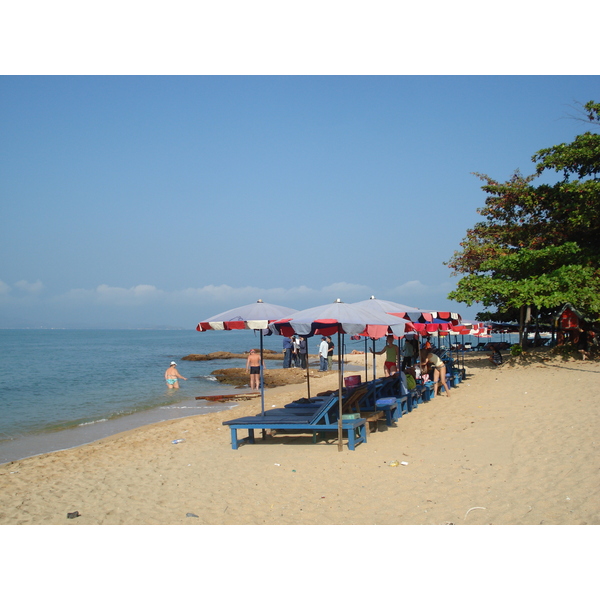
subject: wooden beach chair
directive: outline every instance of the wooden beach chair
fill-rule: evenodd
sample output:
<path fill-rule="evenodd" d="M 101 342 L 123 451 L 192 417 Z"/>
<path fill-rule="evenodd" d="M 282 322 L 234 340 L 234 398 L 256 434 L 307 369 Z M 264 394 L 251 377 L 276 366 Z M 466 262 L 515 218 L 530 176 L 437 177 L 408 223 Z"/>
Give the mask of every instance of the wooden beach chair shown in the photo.
<path fill-rule="evenodd" d="M 385 402 L 378 407 L 373 395 L 373 390 L 378 389 L 379 384 L 374 387 L 371 382 L 343 389 L 342 406 L 342 415 L 354 414 L 358 414 L 376 428 L 376 423 L 381 417 L 386 416 L 386 421 L 388 425 L 392 425 L 397 419 L 397 406 L 396 402 Z M 294 411 L 300 414 L 314 413 L 315 407 L 319 407 L 329 398 L 323 397 L 322 399 L 316 398 L 311 402 L 293 402 L 285 405 L 284 411 Z M 338 392 L 332 392 L 331 394 L 338 400 Z"/>
<path fill-rule="evenodd" d="M 389 376 L 391 377 L 380 378 L 369 383 L 370 388 L 363 401 L 364 410 L 383 411 L 385 415 L 387 425 L 391 426 L 400 418 L 409 411 L 408 402 L 408 394 L 403 394 L 401 390 L 401 380 L 399 376 Z"/>
<path fill-rule="evenodd" d="M 232 449 L 237 450 L 241 442 L 254 443 L 254 433 L 255 429 L 284 430 L 289 434 L 313 432 L 313 442 L 316 441 L 316 434 L 322 432 L 338 432 L 338 395 L 332 394 L 329 398 L 313 411 L 305 409 L 298 410 L 285 408 L 266 411 L 264 415 L 244 417 L 223 422 L 223 425 L 230 426 Z M 342 431 L 347 433 L 348 448 L 353 451 L 358 443 L 366 443 L 366 418 L 350 419 L 344 419 L 342 414 Z M 248 437 L 238 440 L 237 433 L 239 429 L 248 429 Z"/>

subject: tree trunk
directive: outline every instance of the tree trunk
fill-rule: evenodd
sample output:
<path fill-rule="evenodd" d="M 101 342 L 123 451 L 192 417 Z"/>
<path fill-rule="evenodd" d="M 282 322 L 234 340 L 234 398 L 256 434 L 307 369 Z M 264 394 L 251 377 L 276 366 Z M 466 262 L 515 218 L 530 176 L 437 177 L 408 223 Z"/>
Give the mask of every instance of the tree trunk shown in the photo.
<path fill-rule="evenodd" d="M 524 332 L 524 323 L 525 307 L 521 305 L 520 309 L 519 318 L 519 344 L 522 348 L 523 346 Z"/>
<path fill-rule="evenodd" d="M 519 334 L 519 343 L 523 349 L 527 348 L 528 344 L 528 339 L 527 335 L 528 331 L 528 325 L 531 320 L 531 305 L 526 305 L 520 307 Z"/>

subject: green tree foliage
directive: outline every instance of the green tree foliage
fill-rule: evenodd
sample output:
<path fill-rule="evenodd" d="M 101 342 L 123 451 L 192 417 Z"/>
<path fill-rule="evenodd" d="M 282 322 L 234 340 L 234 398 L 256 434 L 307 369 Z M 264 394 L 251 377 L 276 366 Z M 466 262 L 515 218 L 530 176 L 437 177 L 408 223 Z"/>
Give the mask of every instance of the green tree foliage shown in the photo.
<path fill-rule="evenodd" d="M 556 308 L 568 302 L 594 318 L 600 317 L 600 167 L 600 135 L 587 131 L 569 144 L 562 144 L 538 151 L 531 159 L 536 165 L 536 174 L 525 177 L 517 171 L 509 181 L 501 183 L 485 175 L 476 174 L 485 184 L 481 187 L 487 194 L 485 206 L 477 211 L 486 219 L 468 230 L 459 250 L 447 264 L 461 279 L 449 298 L 470 305 L 477 301 L 487 308 L 495 306 L 499 314 L 515 314 L 528 305 L 539 311 Z M 584 106 L 589 122 L 600 125 L 600 103 L 589 102 Z M 562 174 L 562 179 L 554 184 L 533 185 L 542 173 L 552 170 Z"/>

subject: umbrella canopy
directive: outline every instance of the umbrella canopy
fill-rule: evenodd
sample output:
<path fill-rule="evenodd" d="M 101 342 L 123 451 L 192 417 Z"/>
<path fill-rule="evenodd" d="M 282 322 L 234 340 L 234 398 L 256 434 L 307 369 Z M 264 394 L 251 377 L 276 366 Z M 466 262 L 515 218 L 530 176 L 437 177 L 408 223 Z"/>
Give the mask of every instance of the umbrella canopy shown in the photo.
<path fill-rule="evenodd" d="M 416 331 L 422 335 L 426 335 L 432 333 L 440 331 L 447 331 L 452 329 L 452 322 L 446 322 L 442 321 L 440 322 L 416 323 L 410 323 L 407 329 Z"/>
<path fill-rule="evenodd" d="M 198 323 L 196 330 L 200 332 L 211 330 L 228 330 L 245 329 L 260 330 L 260 352 L 261 356 L 260 367 L 261 411 L 264 415 L 264 406 L 263 355 L 263 331 L 268 329 L 270 323 L 279 319 L 290 316 L 297 312 L 297 310 L 277 305 L 265 303 L 260 298 L 256 303 L 250 304 L 221 313 Z"/>
<path fill-rule="evenodd" d="M 332 303 L 296 312 L 293 316 L 273 322 L 269 327 L 272 331 L 284 335 L 291 335 L 295 333 L 303 336 L 322 335 L 330 335 L 334 333 L 341 333 L 351 335 L 367 335 L 368 337 L 379 338 L 387 334 L 389 328 L 397 336 L 402 336 L 408 320 L 379 311 L 374 311 L 351 303 L 347 304 L 338 299 Z"/>
<path fill-rule="evenodd" d="M 339 399 L 338 418 L 338 450 L 342 452 L 342 390 L 343 386 L 342 355 L 342 344 L 339 337 L 343 334 L 354 335 L 365 335 L 376 338 L 382 337 L 390 329 L 398 336 L 403 335 L 407 320 L 381 312 L 374 312 L 363 307 L 344 303 L 338 299 L 333 303 L 299 311 L 292 316 L 272 323 L 269 327 L 272 331 L 284 335 L 290 335 L 294 333 L 305 336 L 338 334 L 339 385 L 338 392 Z"/>
<path fill-rule="evenodd" d="M 461 321 L 461 316 L 457 313 L 425 310 L 390 301 L 382 300 L 376 298 L 371 295 L 370 299 L 354 303 L 356 305 L 368 308 L 372 310 L 382 310 L 387 313 L 406 319 L 414 323 L 427 323 Z"/>
<path fill-rule="evenodd" d="M 412 322 L 422 320 L 432 320 L 431 315 L 423 312 L 416 308 L 390 301 L 378 299 L 373 295 L 367 300 L 352 303 L 356 306 L 366 308 L 374 312 L 381 312 L 400 317 L 410 322 L 405 325 L 405 332 L 411 332 L 415 331 L 412 327 Z M 375 342 L 373 339 L 373 345 L 372 349 L 373 357 L 373 378 L 376 378 L 376 361 Z M 366 339 L 365 341 L 365 356 L 367 352 Z M 400 366 L 400 353 L 398 353 L 398 361 Z M 365 371 L 368 370 L 365 363 Z"/>
<path fill-rule="evenodd" d="M 484 323 L 480 322 L 471 323 L 469 322 L 462 322 L 457 325 L 452 326 L 452 331 L 459 334 L 464 335 L 468 335 L 479 336 L 487 333 L 487 329 Z"/>
<path fill-rule="evenodd" d="M 214 316 L 199 323 L 196 327 L 197 331 L 246 329 L 263 330 L 268 328 L 269 323 L 292 315 L 298 311 L 293 309 L 277 305 L 266 303 L 259 299 L 257 302 L 229 310 Z"/>
<path fill-rule="evenodd" d="M 382 311 L 413 322 L 428 322 L 433 320 L 433 316 L 430 312 L 421 310 L 415 307 L 411 307 L 406 305 L 390 301 L 382 300 L 376 298 L 372 296 L 367 300 L 352 303 L 357 306 L 363 307 L 373 311 Z"/>

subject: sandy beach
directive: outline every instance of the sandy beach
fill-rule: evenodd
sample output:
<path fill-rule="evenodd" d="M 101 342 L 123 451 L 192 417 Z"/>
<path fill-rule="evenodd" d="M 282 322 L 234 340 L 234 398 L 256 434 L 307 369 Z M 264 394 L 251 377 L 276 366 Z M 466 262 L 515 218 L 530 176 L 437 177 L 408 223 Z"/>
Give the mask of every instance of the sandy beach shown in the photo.
<path fill-rule="evenodd" d="M 600 412 L 596 388 L 600 380 L 600 362 L 567 360 L 536 353 L 516 362 L 509 360 L 499 368 L 491 366 L 483 354 L 472 354 L 467 361 L 467 379 L 447 398 L 442 395 L 401 418 L 394 428 L 381 423 L 355 451 L 339 451 L 335 440 L 313 444 L 311 436 L 277 436 L 232 451 L 229 430 L 221 421 L 259 412 L 260 400 L 250 400 L 225 413 L 216 413 L 150 425 L 76 448 L 0 465 L 0 524 L 42 525 L 140 524 L 233 525 L 417 525 L 424 524 L 483 525 L 579 525 L 600 524 L 598 439 Z M 305 383 L 266 390 L 266 408 L 279 407 L 306 394 Z M 311 393 L 337 388 L 336 371 L 311 382 Z M 77 518 L 67 520 L 67 513 L 80 512 Z M 363 356 L 349 358 L 364 365 Z M 408 464 L 391 467 L 393 460 Z"/>

